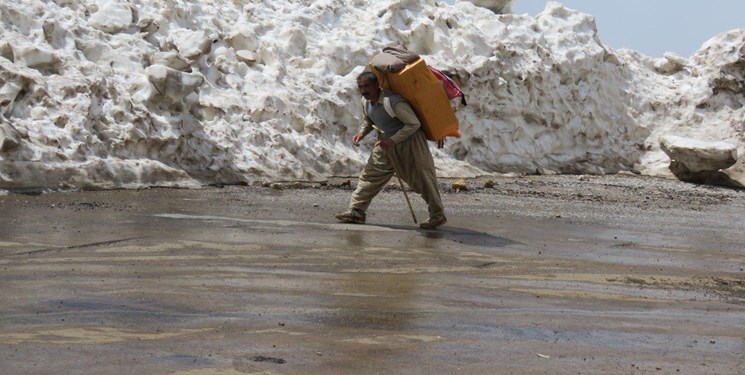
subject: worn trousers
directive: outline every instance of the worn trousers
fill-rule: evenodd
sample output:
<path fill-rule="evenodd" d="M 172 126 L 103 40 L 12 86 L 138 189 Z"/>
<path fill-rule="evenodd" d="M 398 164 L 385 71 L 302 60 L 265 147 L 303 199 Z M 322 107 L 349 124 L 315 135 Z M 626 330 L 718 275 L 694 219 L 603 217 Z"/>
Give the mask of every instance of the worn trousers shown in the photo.
<path fill-rule="evenodd" d="M 423 131 L 421 129 L 386 152 L 381 146 L 375 146 L 359 178 L 358 185 L 350 200 L 350 207 L 366 211 L 372 200 L 390 180 L 394 174 L 394 169 L 389 160 L 388 155 L 392 158 L 400 178 L 408 184 L 415 192 L 419 194 L 427 204 L 430 219 L 436 220 L 445 217 L 444 209 L 438 189 L 434 162 Z"/>

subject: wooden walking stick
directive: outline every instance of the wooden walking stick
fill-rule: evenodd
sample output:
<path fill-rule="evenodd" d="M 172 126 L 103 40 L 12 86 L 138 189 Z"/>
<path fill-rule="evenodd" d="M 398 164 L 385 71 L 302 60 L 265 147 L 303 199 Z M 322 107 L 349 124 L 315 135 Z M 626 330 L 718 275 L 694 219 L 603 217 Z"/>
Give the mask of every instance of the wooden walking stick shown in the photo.
<path fill-rule="evenodd" d="M 400 176 L 398 169 L 394 160 L 389 150 L 380 146 L 383 150 L 392 167 L 400 185 L 406 201 L 409 209 L 411 213 L 415 224 L 418 224 L 415 214 L 404 185 Z M 382 139 L 382 135 L 385 133 L 381 129 L 376 126 L 373 126 L 378 133 L 380 139 Z"/>

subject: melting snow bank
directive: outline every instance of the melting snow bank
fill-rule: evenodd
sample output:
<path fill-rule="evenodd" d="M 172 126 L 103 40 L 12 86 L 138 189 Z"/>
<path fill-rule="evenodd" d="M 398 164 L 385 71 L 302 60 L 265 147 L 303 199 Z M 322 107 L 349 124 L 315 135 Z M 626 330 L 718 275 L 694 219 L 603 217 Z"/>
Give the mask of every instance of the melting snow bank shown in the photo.
<path fill-rule="evenodd" d="M 550 3 L 540 15 L 498 15 L 463 0 L 454 6 L 429 0 L 386 0 L 377 2 L 336 0 L 211 1 L 199 2 L 173 0 L 62 0 L 58 1 L 12 0 L 0 3 L 0 123 L 0 188 L 132 188 L 148 186 L 197 186 L 204 183 L 236 183 L 260 180 L 319 180 L 334 175 L 356 175 L 369 154 L 369 145 L 357 149 L 350 144 L 362 113 L 354 80 L 375 53 L 392 40 L 402 41 L 436 67 L 454 72 L 468 95 L 469 105 L 457 107 L 462 139 L 446 141 L 446 148 L 434 152 L 440 176 L 465 177 L 496 172 L 601 174 L 632 170 L 651 175 L 669 175 L 670 158 L 659 148 L 660 138 L 669 135 L 705 141 L 725 141 L 736 145 L 738 155 L 744 155 L 745 30 L 736 30 L 714 37 L 689 59 L 673 56 L 653 59 L 628 50 L 613 51 L 599 42 L 593 17 Z"/>

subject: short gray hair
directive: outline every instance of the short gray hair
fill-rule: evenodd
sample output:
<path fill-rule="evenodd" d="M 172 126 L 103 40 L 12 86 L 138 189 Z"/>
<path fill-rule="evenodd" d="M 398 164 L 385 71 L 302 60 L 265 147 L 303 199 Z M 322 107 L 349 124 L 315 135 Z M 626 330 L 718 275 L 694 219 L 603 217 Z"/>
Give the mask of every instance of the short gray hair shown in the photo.
<path fill-rule="evenodd" d="M 366 71 L 357 76 L 357 80 L 360 81 L 360 80 L 367 81 L 375 83 L 378 83 L 378 78 L 376 74 L 370 71 Z"/>

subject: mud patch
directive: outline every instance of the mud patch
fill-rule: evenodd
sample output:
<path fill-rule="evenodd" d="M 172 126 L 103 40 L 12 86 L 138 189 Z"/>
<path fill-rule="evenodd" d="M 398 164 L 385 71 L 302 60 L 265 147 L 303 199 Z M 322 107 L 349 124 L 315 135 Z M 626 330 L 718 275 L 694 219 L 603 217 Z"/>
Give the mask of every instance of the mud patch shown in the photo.
<path fill-rule="evenodd" d="M 608 301 L 643 302 L 656 303 L 675 302 L 671 300 L 667 300 L 651 298 L 631 296 L 627 295 L 586 291 L 578 290 L 565 290 L 530 288 L 512 288 L 511 291 L 526 293 L 535 295 L 540 298 L 543 297 L 586 299 L 592 299 Z"/>
<path fill-rule="evenodd" d="M 644 278 L 627 276 L 618 281 L 627 284 L 638 285 L 642 287 L 649 287 L 669 289 L 677 289 L 691 291 L 700 291 L 714 294 L 725 302 L 743 305 L 745 305 L 745 280 L 741 279 L 717 277 L 671 278 L 658 278 L 652 277 Z"/>
<path fill-rule="evenodd" d="M 285 359 L 277 357 L 258 355 L 247 355 L 235 358 L 234 357 L 232 364 L 234 369 L 240 373 L 261 374 L 275 374 L 275 372 L 261 372 L 257 371 L 258 368 L 265 367 L 268 365 L 281 365 L 286 363 Z"/>
<path fill-rule="evenodd" d="M 528 280 L 565 281 L 607 285 L 632 285 L 644 289 L 658 289 L 708 293 L 713 294 L 719 299 L 729 303 L 745 304 L 745 280 L 735 278 L 713 277 L 690 277 L 663 275 L 623 274 L 609 274 L 557 273 L 555 274 L 531 275 L 516 275 L 502 276 L 507 279 Z M 547 295 L 557 296 L 560 294 L 567 297 L 576 296 L 577 292 L 585 296 L 586 292 L 575 291 L 553 291 Z M 615 295 L 601 296 L 592 296 L 588 294 L 585 298 L 595 298 L 615 300 L 621 298 Z M 525 289 L 528 291 L 533 289 Z"/>

